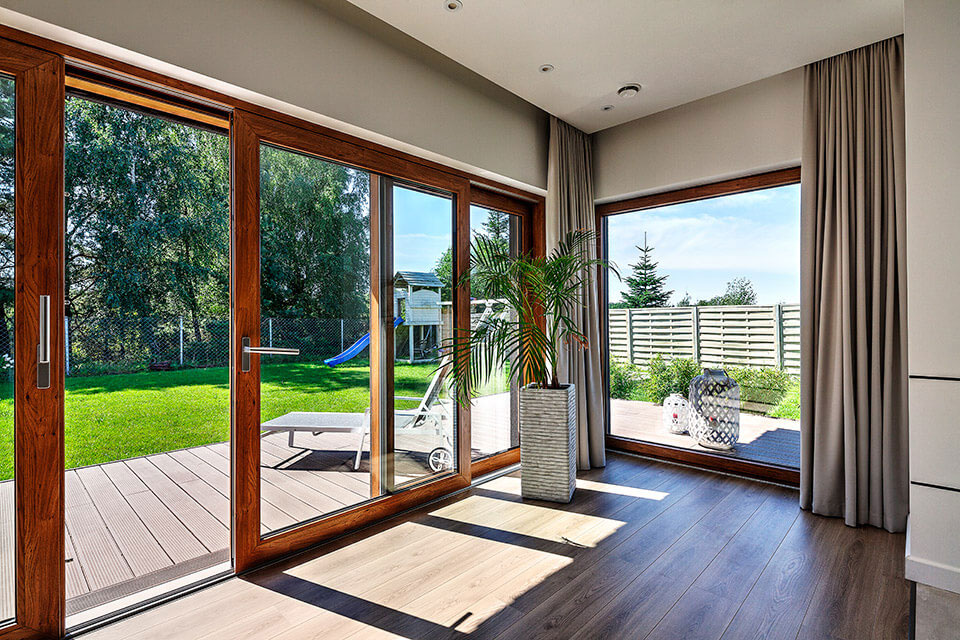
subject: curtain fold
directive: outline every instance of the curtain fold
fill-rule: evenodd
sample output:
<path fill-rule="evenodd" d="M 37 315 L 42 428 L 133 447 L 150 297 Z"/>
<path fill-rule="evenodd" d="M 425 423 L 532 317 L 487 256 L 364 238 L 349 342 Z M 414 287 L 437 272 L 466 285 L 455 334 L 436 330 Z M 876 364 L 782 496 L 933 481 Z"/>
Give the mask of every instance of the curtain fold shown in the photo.
<path fill-rule="evenodd" d="M 546 199 L 546 237 L 548 253 L 556 247 L 560 238 L 570 231 L 586 229 L 595 231 L 595 217 L 591 142 L 586 134 L 551 115 L 548 164 L 548 193 Z M 601 367 L 600 316 L 596 273 L 587 273 L 591 286 L 585 287 L 582 293 L 583 307 L 577 311 L 577 326 L 587 337 L 589 347 L 585 350 L 572 345 L 564 348 L 558 373 L 561 380 L 575 384 L 577 389 L 578 429 L 578 469 L 605 466 L 605 433 L 604 386 Z M 596 258 L 596 245 L 590 247 L 590 258 Z"/>
<path fill-rule="evenodd" d="M 802 303 L 801 308 L 801 507 L 823 515 L 843 517 L 848 525 L 870 524 L 892 531 L 905 530 L 909 496 L 907 420 L 904 101 L 901 36 L 808 65 L 806 69 L 801 186 Z"/>

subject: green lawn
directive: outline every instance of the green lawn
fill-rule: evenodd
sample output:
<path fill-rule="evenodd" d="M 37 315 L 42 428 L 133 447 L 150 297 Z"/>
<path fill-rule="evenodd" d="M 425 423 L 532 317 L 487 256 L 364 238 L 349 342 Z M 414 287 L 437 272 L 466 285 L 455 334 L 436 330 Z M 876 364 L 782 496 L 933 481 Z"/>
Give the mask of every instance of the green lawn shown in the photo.
<path fill-rule="evenodd" d="M 187 370 L 68 378 L 66 382 L 65 411 L 66 468 L 71 468 L 224 441 L 229 438 L 229 386 L 227 368 Z M 320 363 L 265 364 L 262 370 L 262 419 L 267 420 L 290 411 L 325 411 L 362 412 L 369 404 L 369 368 L 366 363 L 339 366 L 332 369 Z M 6 384 L 0 398 L 0 480 L 12 477 L 12 426 L 13 404 L 10 385 Z M 396 395 L 420 396 L 424 393 L 435 370 L 435 365 L 398 365 L 394 368 Z M 404 408 L 416 404 L 398 402 L 397 407 Z"/>

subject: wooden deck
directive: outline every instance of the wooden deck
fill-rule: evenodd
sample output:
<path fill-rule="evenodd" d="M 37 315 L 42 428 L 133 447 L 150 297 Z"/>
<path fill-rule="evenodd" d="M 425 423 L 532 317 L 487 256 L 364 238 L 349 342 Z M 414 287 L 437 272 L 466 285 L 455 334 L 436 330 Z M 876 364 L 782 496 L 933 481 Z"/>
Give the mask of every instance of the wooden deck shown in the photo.
<path fill-rule="evenodd" d="M 647 402 L 611 399 L 611 434 L 632 439 L 702 451 L 709 451 L 747 460 L 799 468 L 800 450 L 799 421 L 745 413 L 741 413 L 739 442 L 731 452 L 719 452 L 701 447 L 689 436 L 669 433 L 662 425 L 662 406 Z"/>
<path fill-rule="evenodd" d="M 230 560 L 230 444 L 224 442 L 66 471 L 66 561 L 68 614 L 73 614 Z M 293 448 L 288 446 L 287 434 L 275 433 L 261 438 L 261 532 L 267 533 L 363 502 L 370 497 L 369 440 L 365 441 L 360 469 L 353 469 L 357 438 L 349 433 L 296 434 Z M 474 427 L 477 432 L 475 458 L 509 448 L 509 431 L 502 421 L 510 418 L 508 394 L 479 399 Z M 0 617 L 12 616 L 14 484 L 10 481 L 0 483 L 0 525 L 0 557 Z M 401 481 L 428 474 L 427 453 L 439 444 L 436 436 L 404 432 L 398 433 L 396 469 Z"/>

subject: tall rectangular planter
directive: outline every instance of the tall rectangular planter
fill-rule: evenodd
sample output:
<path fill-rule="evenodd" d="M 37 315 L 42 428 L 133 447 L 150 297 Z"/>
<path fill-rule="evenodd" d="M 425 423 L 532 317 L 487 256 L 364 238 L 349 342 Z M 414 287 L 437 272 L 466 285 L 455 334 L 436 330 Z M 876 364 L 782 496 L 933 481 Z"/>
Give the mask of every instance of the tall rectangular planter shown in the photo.
<path fill-rule="evenodd" d="M 521 489 L 524 498 L 566 503 L 572 499 L 576 480 L 576 432 L 577 414 L 575 386 L 570 384 L 557 389 L 546 389 L 530 385 L 521 389 L 520 399 Z"/>

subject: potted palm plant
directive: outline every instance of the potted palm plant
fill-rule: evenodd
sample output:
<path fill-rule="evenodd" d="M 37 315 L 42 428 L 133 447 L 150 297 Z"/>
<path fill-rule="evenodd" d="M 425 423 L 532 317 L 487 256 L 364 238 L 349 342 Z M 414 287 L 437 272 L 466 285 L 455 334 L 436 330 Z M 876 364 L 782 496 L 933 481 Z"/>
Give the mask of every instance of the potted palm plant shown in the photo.
<path fill-rule="evenodd" d="M 548 257 L 510 256 L 506 247 L 485 236 L 476 236 L 471 245 L 470 270 L 459 279 L 462 286 L 471 283 L 487 292 L 487 296 L 504 301 L 511 313 L 492 315 L 468 329 L 458 329 L 446 348 L 457 402 L 464 407 L 471 403 L 474 390 L 503 368 L 509 380 L 520 382 L 520 433 L 522 473 L 521 487 L 523 497 L 569 503 L 575 487 L 577 406 L 574 385 L 559 379 L 558 368 L 562 350 L 571 343 L 585 350 L 588 346 L 586 337 L 578 328 L 574 318 L 583 308 L 583 290 L 593 284 L 589 275 L 598 266 L 607 266 L 603 261 L 590 258 L 588 250 L 597 237 L 590 231 L 569 232 Z"/>

